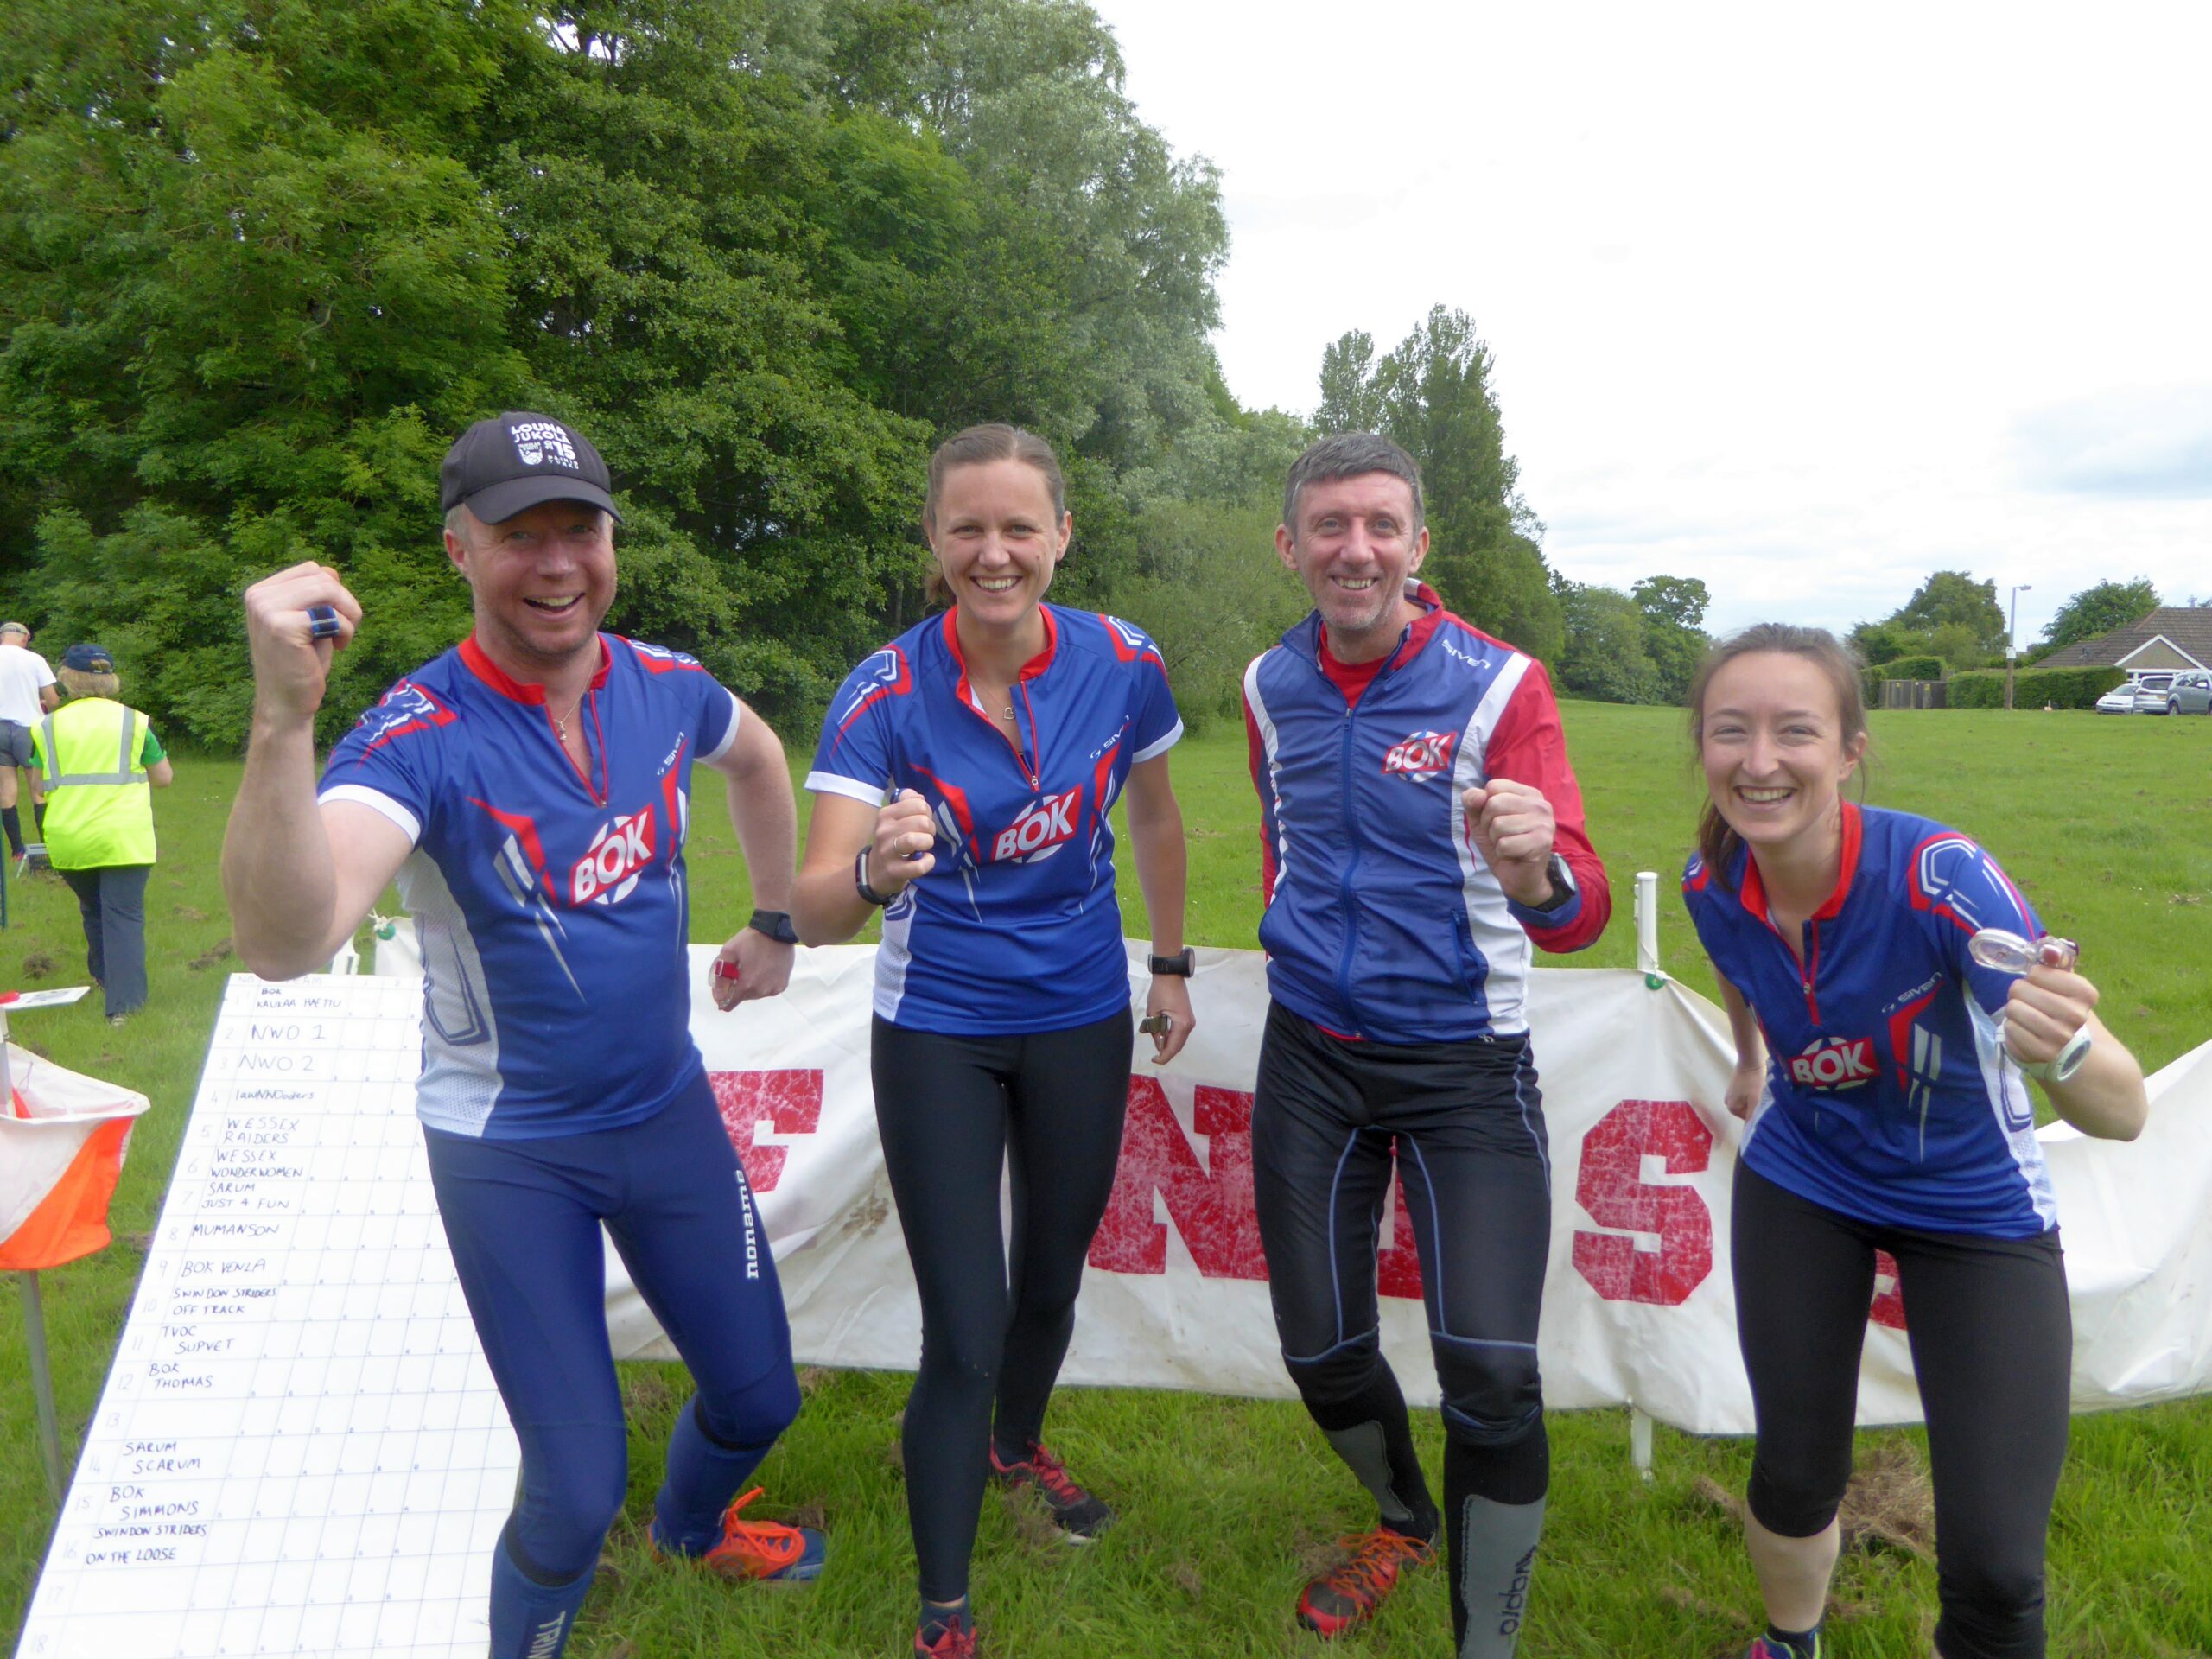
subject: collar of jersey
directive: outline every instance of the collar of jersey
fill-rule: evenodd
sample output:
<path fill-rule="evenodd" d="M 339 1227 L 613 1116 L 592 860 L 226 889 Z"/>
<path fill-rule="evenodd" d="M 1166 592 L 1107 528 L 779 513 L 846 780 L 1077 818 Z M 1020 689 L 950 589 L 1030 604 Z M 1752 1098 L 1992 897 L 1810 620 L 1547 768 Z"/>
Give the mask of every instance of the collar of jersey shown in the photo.
<path fill-rule="evenodd" d="M 1439 594 L 1426 583 L 1408 578 L 1406 595 L 1422 608 L 1425 613 L 1407 626 L 1396 650 L 1386 659 L 1382 668 L 1370 670 L 1366 664 L 1345 664 L 1333 656 L 1328 646 L 1326 626 L 1317 608 L 1307 619 L 1312 623 L 1311 653 L 1323 673 L 1348 694 L 1362 689 L 1384 671 L 1395 671 L 1421 652 L 1448 614 Z M 1292 634 L 1285 635 L 1285 644 L 1292 644 Z M 1294 635 L 1306 625 L 1303 623 L 1291 632 Z"/>
<path fill-rule="evenodd" d="M 1042 675 L 1051 665 L 1057 650 L 1057 624 L 1051 607 L 1041 604 L 1038 607 L 1045 626 L 1046 639 L 1043 648 L 1023 665 L 1016 677 L 1016 683 L 1027 682 Z M 968 667 L 957 631 L 957 607 L 945 611 L 941 629 L 943 640 L 958 668 L 957 692 L 963 701 L 977 704 L 970 686 Z"/>
<path fill-rule="evenodd" d="M 1840 802 L 1841 815 L 1841 841 L 1837 884 L 1828 898 L 1808 920 L 1816 922 L 1832 919 L 1840 912 L 1851 890 L 1860 856 L 1863 832 L 1860 808 L 1849 801 Z M 1744 849 L 1745 866 L 1738 888 L 1745 908 L 1759 921 L 1771 926 L 1769 907 L 1757 863 L 1747 845 Z"/>
<path fill-rule="evenodd" d="M 547 700 L 543 684 L 518 682 L 486 655 L 473 632 L 459 646 L 459 655 L 467 669 L 488 687 L 515 702 L 543 707 Z M 604 688 L 611 668 L 611 654 L 604 635 L 596 638 L 600 654 L 599 666 L 589 684 L 589 690 L 597 690 Z"/>

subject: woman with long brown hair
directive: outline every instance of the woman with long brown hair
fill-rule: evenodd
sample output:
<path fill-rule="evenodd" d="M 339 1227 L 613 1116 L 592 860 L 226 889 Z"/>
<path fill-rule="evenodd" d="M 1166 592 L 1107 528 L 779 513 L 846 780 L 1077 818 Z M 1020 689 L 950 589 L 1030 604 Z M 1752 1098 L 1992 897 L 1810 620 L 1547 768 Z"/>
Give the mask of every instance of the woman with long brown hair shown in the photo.
<path fill-rule="evenodd" d="M 1859 1367 L 1878 1249 L 1896 1258 L 1927 1428 L 1936 1512 L 1940 1659 L 2039 1659 L 2044 1653 L 2044 1544 L 2068 1434 L 2070 1318 L 2055 1205 L 2025 1080 L 2034 1078 L 2056 1113 L 2088 1135 L 2132 1139 L 2148 1109 L 2139 1065 L 2093 1013 L 2098 993 L 1989 854 L 1961 833 L 1926 819 L 1844 799 L 1869 744 L 1856 662 L 1827 632 L 1770 623 L 1740 632 L 1707 657 L 1689 692 L 1690 728 L 1708 792 L 1684 898 L 1718 976 L 1738 1054 L 1725 1103 L 1746 1123 L 1733 1189 L 1732 1253 L 1739 1335 L 1758 1423 L 1745 1530 L 1770 1624 L 1748 1659 L 1820 1659 L 1825 1603 L 1839 1548 L 1836 1510 L 1849 1476 Z"/>

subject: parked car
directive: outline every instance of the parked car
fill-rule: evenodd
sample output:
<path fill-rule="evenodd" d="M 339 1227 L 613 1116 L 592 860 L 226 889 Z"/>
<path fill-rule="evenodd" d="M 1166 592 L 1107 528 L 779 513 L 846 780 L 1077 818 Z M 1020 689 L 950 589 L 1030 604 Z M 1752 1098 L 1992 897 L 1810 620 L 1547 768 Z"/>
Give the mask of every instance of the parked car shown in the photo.
<path fill-rule="evenodd" d="M 2168 713 L 2168 695 L 2177 677 L 2174 671 L 2159 671 L 2143 673 L 2134 681 L 2135 712 L 2140 714 L 2164 715 Z"/>
<path fill-rule="evenodd" d="M 2171 715 L 2191 714 L 2212 715 L 2212 671 L 2190 671 L 2177 674 L 2166 694 L 2166 712 Z"/>
<path fill-rule="evenodd" d="M 2135 689 L 2133 683 L 2130 682 L 2120 684 L 2100 697 L 2094 706 L 2095 713 L 2114 715 L 2133 715 L 2136 710 Z"/>

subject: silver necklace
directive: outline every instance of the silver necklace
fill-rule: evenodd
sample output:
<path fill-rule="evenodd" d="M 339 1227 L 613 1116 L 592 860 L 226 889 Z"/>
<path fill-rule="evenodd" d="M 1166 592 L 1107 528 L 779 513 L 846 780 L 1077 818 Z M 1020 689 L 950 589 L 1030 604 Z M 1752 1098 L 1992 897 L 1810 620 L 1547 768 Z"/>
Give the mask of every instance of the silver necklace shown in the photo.
<path fill-rule="evenodd" d="M 581 694 L 566 717 L 553 714 L 549 704 L 548 712 L 555 725 L 561 741 L 565 744 L 568 734 L 567 729 L 568 721 L 576 718 L 580 712 L 582 697 Z"/>

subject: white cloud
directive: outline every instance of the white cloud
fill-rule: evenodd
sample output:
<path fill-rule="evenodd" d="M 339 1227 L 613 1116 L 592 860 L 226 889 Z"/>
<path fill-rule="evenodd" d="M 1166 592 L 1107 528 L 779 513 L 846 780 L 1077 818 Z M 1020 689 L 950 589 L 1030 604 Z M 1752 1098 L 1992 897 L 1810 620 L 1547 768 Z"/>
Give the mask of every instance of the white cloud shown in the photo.
<path fill-rule="evenodd" d="M 2212 216 L 2199 211 L 2212 118 L 2198 72 L 2212 46 L 2212 10 L 2186 6 L 1867 5 L 1821 11 L 1750 4 L 1493 6 L 1374 0 L 1357 10 L 1292 0 L 1262 8 L 1098 0 L 1123 44 L 1132 97 L 1176 148 L 1218 162 L 1234 238 L 1217 345 L 1230 386 L 1246 404 L 1311 408 L 1322 346 L 1354 327 L 1390 346 L 1434 303 L 1466 309 L 1492 347 L 1510 442 L 1555 565 L 1580 579 L 1625 582 L 1660 570 L 1707 580 L 1720 625 L 1770 613 L 1843 624 L 1893 608 L 1935 568 L 2019 584 L 2024 640 L 2075 590 L 2107 575 L 2148 575 L 2171 601 L 2212 594 L 2212 423 L 2197 388 L 2212 387 Z"/>

